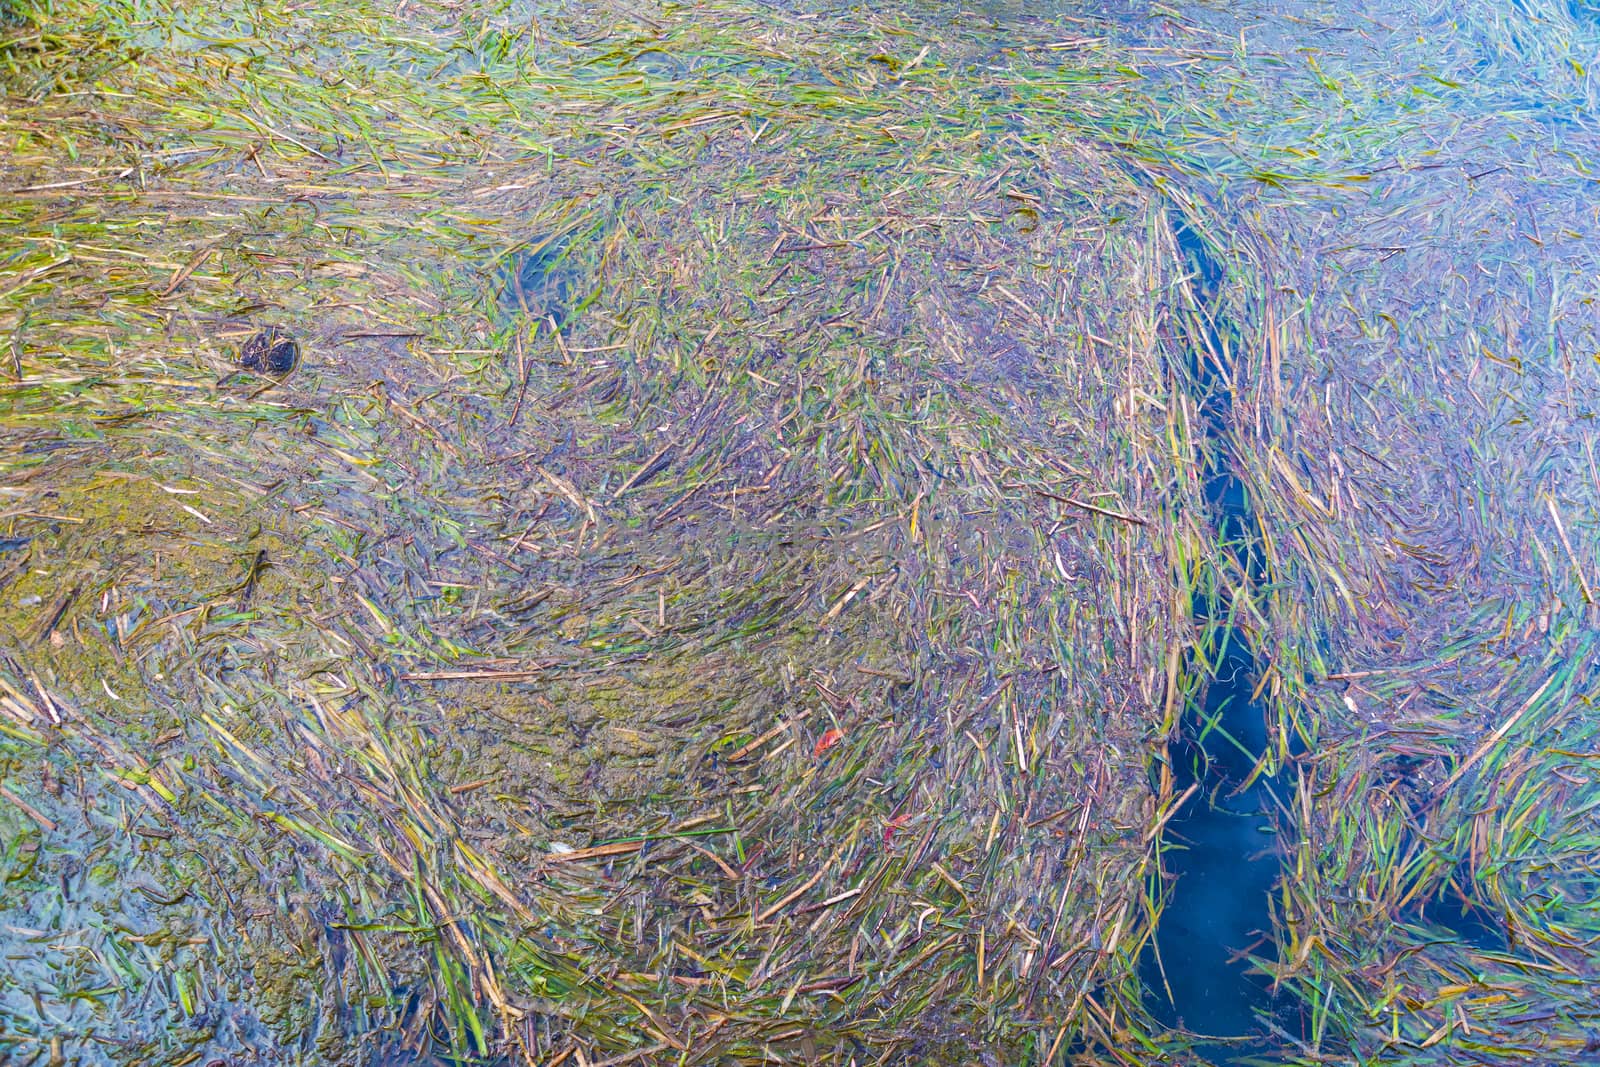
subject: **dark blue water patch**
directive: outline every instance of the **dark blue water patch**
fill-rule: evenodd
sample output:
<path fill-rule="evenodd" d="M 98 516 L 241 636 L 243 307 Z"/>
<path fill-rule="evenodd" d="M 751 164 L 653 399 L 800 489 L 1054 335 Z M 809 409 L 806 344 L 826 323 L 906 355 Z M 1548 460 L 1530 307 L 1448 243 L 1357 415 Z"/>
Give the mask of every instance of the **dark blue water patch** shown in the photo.
<path fill-rule="evenodd" d="M 1215 1037 L 1240 1037 L 1258 1033 L 1263 1015 L 1277 1016 L 1280 1025 L 1294 1022 L 1294 1004 L 1274 999 L 1270 980 L 1252 965 L 1248 957 L 1275 958 L 1267 904 L 1280 870 L 1279 842 L 1273 828 L 1276 805 L 1271 776 L 1250 777 L 1267 742 L 1265 710 L 1252 697 L 1257 675 L 1255 658 L 1246 646 L 1236 643 L 1225 652 L 1198 705 L 1186 712 L 1179 736 L 1167 745 L 1176 793 L 1198 788 L 1164 830 L 1163 867 L 1173 889 L 1159 921 L 1153 948 L 1141 962 L 1141 976 L 1151 994 L 1148 1006 L 1165 1025 Z M 1191 658 L 1185 668 L 1194 674 L 1204 669 Z"/>
<path fill-rule="evenodd" d="M 1470 894 L 1474 884 L 1469 865 L 1461 861 L 1438 890 L 1424 897 L 1417 911 L 1417 918 L 1423 925 L 1445 929 L 1454 940 L 1479 951 L 1505 953 L 1510 950 L 1507 924 L 1504 915 Z"/>
<path fill-rule="evenodd" d="M 506 259 L 498 272 L 499 303 L 506 311 L 527 316 L 536 322 L 553 323 L 558 330 L 565 324 L 569 313 L 569 299 L 572 287 L 571 268 L 568 262 L 572 247 L 570 236 L 538 235 L 525 243 L 524 250 Z"/>
<path fill-rule="evenodd" d="M 1185 677 L 1200 679 L 1200 699 L 1186 707 L 1166 752 L 1177 794 L 1196 791 L 1164 829 L 1163 867 L 1170 890 L 1149 950 L 1140 964 L 1149 1010 L 1166 1025 L 1209 1037 L 1246 1039 L 1239 1045 L 1208 1045 L 1198 1051 L 1223 1062 L 1262 1051 L 1265 1040 L 1264 1019 L 1292 1032 L 1301 1029 L 1297 1004 L 1289 997 L 1275 998 L 1270 980 L 1249 958 L 1276 959 L 1268 903 L 1281 869 L 1280 848 L 1274 829 L 1276 777 L 1255 772 L 1269 744 L 1266 710 L 1254 696 L 1262 667 L 1243 630 L 1228 625 L 1228 607 L 1198 593 L 1190 608 L 1198 625 L 1215 633 L 1220 646 L 1206 665 L 1191 653 L 1184 664 Z M 1255 584 L 1263 571 L 1247 487 L 1234 471 L 1227 442 L 1232 422 L 1232 385 L 1243 336 L 1224 311 L 1225 269 L 1202 235 L 1181 211 L 1173 210 L 1170 223 L 1190 274 L 1193 345 L 1184 354 L 1184 372 L 1196 391 L 1206 501 L 1221 548 Z"/>
<path fill-rule="evenodd" d="M 1509 947 L 1504 917 L 1485 907 L 1461 897 L 1443 896 L 1425 901 L 1418 915 L 1424 924 L 1444 928 L 1456 941 L 1485 952 L 1508 953 Z"/>
<path fill-rule="evenodd" d="M 1252 698 L 1257 668 L 1255 657 L 1236 638 L 1236 630 L 1224 634 L 1229 643 L 1206 686 L 1202 707 L 1193 716 L 1169 757 L 1178 789 L 1199 785 L 1208 790 L 1212 806 L 1225 806 L 1231 810 L 1261 813 L 1268 809 L 1262 804 L 1252 806 L 1235 799 L 1258 793 L 1257 786 L 1245 787 L 1268 742 L 1264 709 Z"/>

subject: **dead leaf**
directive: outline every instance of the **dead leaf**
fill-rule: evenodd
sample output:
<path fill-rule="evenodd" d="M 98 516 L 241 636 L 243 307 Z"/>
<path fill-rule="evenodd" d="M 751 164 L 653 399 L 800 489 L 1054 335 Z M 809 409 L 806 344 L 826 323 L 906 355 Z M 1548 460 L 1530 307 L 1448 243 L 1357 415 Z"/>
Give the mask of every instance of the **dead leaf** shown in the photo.
<path fill-rule="evenodd" d="M 813 757 L 820 757 L 844 738 L 845 730 L 838 728 L 830 728 L 821 735 L 814 748 Z"/>

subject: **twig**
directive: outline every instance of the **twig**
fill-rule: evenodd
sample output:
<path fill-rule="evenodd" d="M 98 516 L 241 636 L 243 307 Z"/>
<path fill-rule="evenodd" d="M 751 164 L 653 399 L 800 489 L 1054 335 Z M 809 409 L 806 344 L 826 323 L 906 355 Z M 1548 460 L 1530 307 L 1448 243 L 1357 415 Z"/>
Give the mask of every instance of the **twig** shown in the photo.
<path fill-rule="evenodd" d="M 824 876 L 837 856 L 837 852 L 818 869 L 806 882 L 760 913 L 756 918 L 756 924 L 765 922 L 781 911 L 817 884 Z"/>
<path fill-rule="evenodd" d="M 1500 742 L 1514 726 L 1539 699 L 1556 679 L 1557 675 L 1551 675 L 1527 701 L 1483 742 L 1446 780 L 1435 792 L 1435 801 L 1442 797 L 1453 785 L 1493 747 Z"/>
<path fill-rule="evenodd" d="M 34 644 L 46 640 L 56 628 L 64 614 L 80 592 L 81 587 L 75 586 L 60 598 L 49 613 L 41 620 L 41 624 L 36 629 L 32 639 Z"/>
<path fill-rule="evenodd" d="M 0 796 L 8 800 L 36 821 L 47 831 L 55 831 L 57 824 L 10 791 L 4 786 L 0 786 Z"/>
<path fill-rule="evenodd" d="M 1142 526 L 1148 525 L 1147 520 L 1137 516 L 1115 511 L 1069 497 L 1059 495 L 1043 490 L 1035 489 L 1038 495 L 1091 512 L 1132 524 Z"/>
<path fill-rule="evenodd" d="M 1573 566 L 1582 590 L 1586 604 L 1592 605 L 1596 602 L 1572 547 L 1556 506 L 1554 496 L 1547 496 L 1546 501 L 1548 509 L 1556 526 L 1557 532 Z"/>
<path fill-rule="evenodd" d="M 544 863 L 563 863 L 631 854 L 640 850 L 646 842 L 640 841 L 620 842 L 564 852 L 547 853 L 543 858 Z"/>
<path fill-rule="evenodd" d="M 522 680 L 537 677 L 545 672 L 550 666 L 554 666 L 559 661 L 550 661 L 544 664 L 518 669 L 499 670 L 495 669 L 486 669 L 428 672 L 410 672 L 399 675 L 402 680 L 415 682 L 426 681 L 485 680 Z"/>

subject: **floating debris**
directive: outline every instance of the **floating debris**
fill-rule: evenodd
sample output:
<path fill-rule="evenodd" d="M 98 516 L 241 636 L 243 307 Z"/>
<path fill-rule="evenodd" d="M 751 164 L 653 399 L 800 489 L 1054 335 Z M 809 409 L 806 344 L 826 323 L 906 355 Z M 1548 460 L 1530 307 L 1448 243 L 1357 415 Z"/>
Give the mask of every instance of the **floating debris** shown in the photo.
<path fill-rule="evenodd" d="M 1117 5 L 1131 20 L 1024 5 L 893 4 L 868 16 L 829 1 L 460 5 L 308 0 L 288 18 L 243 19 L 245 4 L 2 0 L 29 28 L 0 30 L 0 219 L 0 497 L 0 608 L 0 1056 L 21 1063 L 947 1063 L 1552 1063 L 1592 1053 L 1600 606 L 1593 178 L 1586 151 L 1594 33 L 1547 0 L 1498 5 L 1293 5 Z M 309 315 L 340 348 L 302 404 L 280 395 Z M 1138 960 L 1158 935 L 1177 1013 L 1156 1011 Z M 1187 215 L 1213 257 L 1197 257 L 1164 204 L 1204 188 L 1216 209 Z M 1298 1010 L 1262 1028 L 1252 965 Z M 222 362 L 254 390 L 205 389 Z M 1252 957 L 1220 967 L 1201 939 Z M 1199 1045 L 1184 1026 L 1249 1036 Z M 219 359 L 215 326 L 240 330 Z"/>
<path fill-rule="evenodd" d="M 239 366 L 276 378 L 284 378 L 297 367 L 300 356 L 298 344 L 293 338 L 276 327 L 269 327 L 259 332 L 246 341 L 241 350 L 238 360 Z"/>

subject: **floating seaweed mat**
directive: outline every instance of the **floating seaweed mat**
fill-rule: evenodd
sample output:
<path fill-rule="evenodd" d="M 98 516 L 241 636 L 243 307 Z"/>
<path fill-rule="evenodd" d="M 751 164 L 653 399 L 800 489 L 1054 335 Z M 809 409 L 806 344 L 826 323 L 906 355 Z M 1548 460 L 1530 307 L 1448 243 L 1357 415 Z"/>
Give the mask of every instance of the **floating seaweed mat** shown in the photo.
<path fill-rule="evenodd" d="M 1405 1056 L 1408 1062 L 1455 1062 L 1468 1053 L 1508 1062 L 1588 1049 L 1585 946 L 1597 935 L 1587 861 L 1595 845 L 1593 776 L 1587 769 L 1596 729 L 1595 567 L 1600 498 L 1586 423 L 1600 398 L 1594 306 L 1600 256 L 1593 240 L 1551 222 L 1581 214 L 1592 183 L 1561 149 L 1562 127 L 1534 108 L 1477 113 L 1492 136 L 1442 147 L 1424 168 L 1402 169 L 1366 198 L 1326 159 L 1294 189 L 1285 181 L 1244 186 L 1217 172 L 1207 180 L 1228 190 L 1210 223 L 1215 247 L 1231 250 L 1232 321 L 1255 324 L 1232 388 L 1232 453 L 1246 483 L 1270 582 L 1247 600 L 1259 646 L 1276 669 L 1265 685 L 1307 744 L 1302 785 L 1289 805 L 1298 841 L 1283 890 L 1279 976 L 1305 991 L 1316 1041 L 1366 1059 Z M 1505 103 L 1488 85 L 1482 103 Z"/>
<path fill-rule="evenodd" d="M 62 1045 L 107 1061 L 316 1054 L 321 1064 L 415 1057 L 560 1062 L 1037 1058 L 1119 1042 L 1142 1020 L 1135 980 L 1158 807 L 1146 770 L 1169 701 L 1168 663 L 1189 634 L 1189 592 L 1173 588 L 1202 536 L 1185 411 L 1157 351 L 1154 299 L 1174 273 L 1155 211 L 1102 147 L 1073 133 L 1103 72 L 1035 87 L 1057 136 L 1024 139 L 975 67 L 988 42 L 770 15 L 616 17 L 598 38 L 587 14 L 550 13 L 539 29 L 421 6 L 404 20 L 333 2 L 233 23 L 211 5 L 175 5 L 137 26 L 119 9 L 57 7 L 50 36 L 26 26 L 11 41 L 6 265 L 0 316 L 15 338 L 3 445 L 7 504 L 3 582 L 7 879 L 28 892 L 34 965 L 0 979 L 5 1040 L 26 1059 Z M 296 373 L 239 379 L 238 348 L 269 327 L 297 339 Z M 80 877 L 99 879 L 92 909 L 38 919 Z M 576 235 L 544 261 L 528 235 Z"/>

